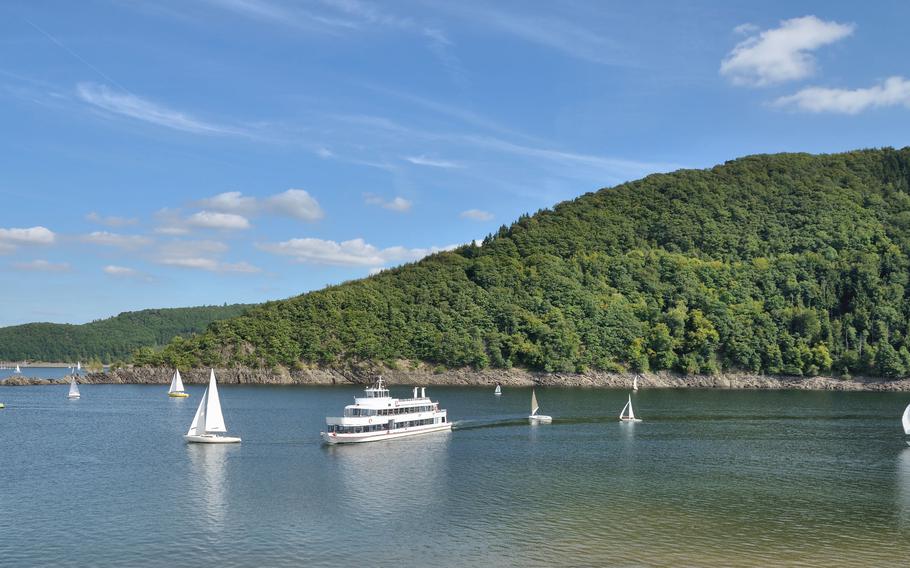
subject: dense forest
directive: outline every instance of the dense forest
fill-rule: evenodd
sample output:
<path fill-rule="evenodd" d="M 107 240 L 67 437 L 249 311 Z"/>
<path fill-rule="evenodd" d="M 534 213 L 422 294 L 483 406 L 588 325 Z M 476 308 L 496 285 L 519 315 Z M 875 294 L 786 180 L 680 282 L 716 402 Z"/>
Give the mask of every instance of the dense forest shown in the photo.
<path fill-rule="evenodd" d="M 202 335 L 175 339 L 162 351 L 142 350 L 135 355 L 139 364 L 285 366 L 293 369 L 305 365 L 341 366 L 353 361 L 373 360 L 397 366 L 407 359 L 445 367 L 522 367 L 551 371 L 674 369 L 686 373 L 712 373 L 727 369 L 786 374 L 875 374 L 894 378 L 910 373 L 910 290 L 907 285 L 910 256 L 910 148 L 857 151 L 833 155 L 786 154 L 749 156 L 705 170 L 683 170 L 604 189 L 522 218 L 483 240 L 482 246 L 469 245 L 360 280 L 252 308 L 242 316 L 213 323 Z"/>
<path fill-rule="evenodd" d="M 203 331 L 212 321 L 239 316 L 249 305 L 234 305 L 165 309 L 155 309 L 121 313 L 117 316 L 80 325 L 45 323 L 36 323 L 0 328 L 0 360 L 9 361 L 36 360 L 50 362 L 71 362 L 98 359 L 105 363 L 129 358 L 139 347 L 161 347 L 177 335 L 187 335 Z"/>

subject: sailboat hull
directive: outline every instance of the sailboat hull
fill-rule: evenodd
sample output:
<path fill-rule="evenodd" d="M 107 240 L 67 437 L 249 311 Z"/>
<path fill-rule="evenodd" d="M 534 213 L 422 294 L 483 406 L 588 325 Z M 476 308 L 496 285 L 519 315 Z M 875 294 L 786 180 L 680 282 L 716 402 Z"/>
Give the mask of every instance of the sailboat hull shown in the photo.
<path fill-rule="evenodd" d="M 620 418 L 620 422 L 624 422 L 633 423 L 642 422 L 642 419 L 634 418 Z"/>
<path fill-rule="evenodd" d="M 529 422 L 533 424 L 538 423 L 552 423 L 552 417 L 545 415 L 529 415 Z"/>
<path fill-rule="evenodd" d="M 186 442 L 191 443 L 221 444 L 232 443 L 241 443 L 241 438 L 237 437 L 233 437 L 212 435 L 184 435 Z"/>
<path fill-rule="evenodd" d="M 169 397 L 174 398 L 185 398 L 189 397 L 189 394 L 184 392 L 173 392 L 168 394 Z"/>
<path fill-rule="evenodd" d="M 73 400 L 80 399 L 81 397 L 81 395 L 77 394 L 71 394 L 67 396 L 68 399 Z"/>

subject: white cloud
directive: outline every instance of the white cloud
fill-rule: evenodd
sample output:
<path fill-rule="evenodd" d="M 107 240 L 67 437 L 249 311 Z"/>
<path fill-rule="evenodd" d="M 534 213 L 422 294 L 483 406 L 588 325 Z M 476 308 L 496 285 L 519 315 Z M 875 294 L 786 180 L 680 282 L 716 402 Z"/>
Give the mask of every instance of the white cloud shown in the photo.
<path fill-rule="evenodd" d="M 132 268 L 114 265 L 107 265 L 102 270 L 107 274 L 114 277 L 133 278 L 138 277 L 141 273 L 137 270 Z"/>
<path fill-rule="evenodd" d="M 361 238 L 340 242 L 315 238 L 295 238 L 284 242 L 259 244 L 258 248 L 270 253 L 292 257 L 296 261 L 302 263 L 335 265 L 342 266 L 364 266 L 377 267 L 393 262 L 414 261 L 433 253 L 454 248 L 454 246 L 442 248 L 409 248 L 398 246 L 381 249 L 366 242 Z"/>
<path fill-rule="evenodd" d="M 463 211 L 460 215 L 461 218 L 469 219 L 477 221 L 488 221 L 493 219 L 494 215 L 489 212 L 477 209 L 468 209 L 470 210 Z"/>
<path fill-rule="evenodd" d="M 86 82 L 77 84 L 76 94 L 81 100 L 107 112 L 176 130 L 197 134 L 218 135 L 237 135 L 244 133 L 239 129 L 207 122 L 180 111 L 174 110 L 142 98 L 127 92 L 117 92 L 104 85 Z"/>
<path fill-rule="evenodd" d="M 104 246 L 112 246 L 125 249 L 133 249 L 148 245 L 153 242 L 150 238 L 137 235 L 125 235 L 103 231 L 95 231 L 81 237 L 81 241 Z"/>
<path fill-rule="evenodd" d="M 257 207 L 256 199 L 252 197 L 244 197 L 242 193 L 238 191 L 231 191 L 222 193 L 209 198 L 203 199 L 198 202 L 199 206 L 205 209 L 210 209 L 222 212 L 244 214 L 248 215 L 254 213 Z"/>
<path fill-rule="evenodd" d="M 826 45 L 833 43 L 851 35 L 855 28 L 854 24 L 843 24 L 832 21 L 824 21 L 812 15 L 782 21 L 779 27 L 763 31 L 747 38 L 738 44 L 734 48 L 721 63 L 720 73 L 728 77 L 736 84 L 761 86 L 804 78 L 812 74 L 815 68 L 815 60 L 811 52 Z"/>
<path fill-rule="evenodd" d="M 413 164 L 418 165 L 442 168 L 450 169 L 453 168 L 460 168 L 464 166 L 455 162 L 445 160 L 430 158 L 422 155 L 420 156 L 410 156 L 403 158 L 407 161 Z"/>
<path fill-rule="evenodd" d="M 102 216 L 95 212 L 91 212 L 85 216 L 85 219 L 91 222 L 111 227 L 120 227 L 137 224 L 139 219 L 114 216 Z"/>
<path fill-rule="evenodd" d="M 234 230 L 250 229 L 250 223 L 246 218 L 240 215 L 229 213 L 221 213 L 205 211 L 201 211 L 192 215 L 187 218 L 187 223 L 193 227 L 209 229 Z"/>
<path fill-rule="evenodd" d="M 16 269 L 29 271 L 52 272 L 61 272 L 70 270 L 70 265 L 67 263 L 54 263 L 44 260 L 32 260 L 34 261 L 16 263 L 13 265 Z"/>
<path fill-rule="evenodd" d="M 751 23 L 744 23 L 734 27 L 733 32 L 739 35 L 748 35 L 756 32 L 761 28 Z"/>
<path fill-rule="evenodd" d="M 219 257 L 228 250 L 228 246 L 222 242 L 210 240 L 174 240 L 160 246 L 152 260 L 158 264 L 183 268 L 225 273 L 249 273 L 260 272 L 259 268 L 246 262 L 229 263 L 221 261 Z"/>
<path fill-rule="evenodd" d="M 382 207 L 386 209 L 398 212 L 406 212 L 410 210 L 412 206 L 412 202 L 402 197 L 396 197 L 391 200 L 386 200 L 380 196 L 370 193 L 364 193 L 364 199 L 365 203 Z"/>
<path fill-rule="evenodd" d="M 792 95 L 779 98 L 774 102 L 774 106 L 795 108 L 814 113 L 821 113 L 825 112 L 847 114 L 857 114 L 871 108 L 898 106 L 904 106 L 910 108 L 910 81 L 899 76 L 895 76 L 887 79 L 881 83 L 868 88 L 848 89 L 842 89 L 818 87 L 812 87 L 801 90 Z"/>
<path fill-rule="evenodd" d="M 49 245 L 55 242 L 56 236 L 54 232 L 42 226 L 37 226 L 29 228 L 0 228 L 0 252 L 8 252 L 14 250 L 20 246 L 31 245 Z"/>
<path fill-rule="evenodd" d="M 180 257 L 176 258 L 165 258 L 160 260 L 160 264 L 184 268 L 204 270 L 214 272 L 249 273 L 255 273 L 260 271 L 260 269 L 246 262 L 230 263 L 221 262 L 216 259 L 201 257 Z"/>
<path fill-rule="evenodd" d="M 324 217 L 324 213 L 319 204 L 307 191 L 300 189 L 290 189 L 282 193 L 273 196 L 266 199 L 265 206 L 272 214 L 287 216 L 308 221 L 313 221 L 318 220 Z"/>

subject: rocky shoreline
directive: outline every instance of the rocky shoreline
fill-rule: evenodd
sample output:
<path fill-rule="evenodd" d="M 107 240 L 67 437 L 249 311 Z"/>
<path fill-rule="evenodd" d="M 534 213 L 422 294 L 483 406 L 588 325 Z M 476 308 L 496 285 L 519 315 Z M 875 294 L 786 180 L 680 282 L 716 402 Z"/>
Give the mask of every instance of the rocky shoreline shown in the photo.
<path fill-rule="evenodd" d="M 428 367 L 397 369 L 371 365 L 341 369 L 317 368 L 301 370 L 236 368 L 215 370 L 220 384 L 303 385 L 322 385 L 369 384 L 380 373 L 389 385 L 417 385 L 428 386 L 443 385 L 489 387 L 498 382 L 505 386 L 519 387 L 530 386 L 596 388 L 630 388 L 634 376 L 638 376 L 641 388 L 676 388 L 780 390 L 871 391 L 910 391 L 910 379 L 888 380 L 877 377 L 854 377 L 847 379 L 817 376 L 803 377 L 741 373 L 725 373 L 714 375 L 681 375 L 667 372 L 634 374 L 597 372 L 573 373 L 554 373 L 536 372 L 520 369 L 470 369 L 434 370 Z M 135 367 L 105 372 L 88 373 L 80 377 L 79 384 L 169 384 L 173 370 L 168 368 Z M 62 380 L 53 380 L 15 376 L 0 382 L 4 386 L 60 384 Z M 185 384 L 204 384 L 208 379 L 208 369 L 192 369 L 181 372 Z"/>

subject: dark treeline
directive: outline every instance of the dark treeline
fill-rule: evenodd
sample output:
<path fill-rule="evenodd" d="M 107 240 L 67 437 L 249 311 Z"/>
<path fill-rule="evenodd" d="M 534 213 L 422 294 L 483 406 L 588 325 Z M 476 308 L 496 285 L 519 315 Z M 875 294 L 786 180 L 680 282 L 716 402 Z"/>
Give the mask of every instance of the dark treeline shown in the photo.
<path fill-rule="evenodd" d="M 524 367 L 552 371 L 673 369 L 688 373 L 709 373 L 729 369 L 800 375 L 866 373 L 895 377 L 910 373 L 908 270 L 910 255 L 910 148 L 859 151 L 834 155 L 781 154 L 746 157 L 706 170 L 683 170 L 601 190 L 517 221 L 485 239 L 482 246 L 467 246 L 361 280 L 255 307 L 243 316 L 213 323 L 205 333 L 187 339 L 177 338 L 162 351 L 143 350 L 135 356 L 138 363 L 271 366 L 338 365 L 361 360 L 394 362 L 403 359 L 450 367 Z"/>
<path fill-rule="evenodd" d="M 139 347 L 161 347 L 178 335 L 187 335 L 203 331 L 212 321 L 239 316 L 249 305 L 227 305 L 166 309 L 155 309 L 121 313 L 117 316 L 80 325 L 45 323 L 36 323 L 0 328 L 0 360 L 9 361 L 34 360 L 53 362 L 71 362 L 97 359 L 106 363 L 129 358 Z"/>

